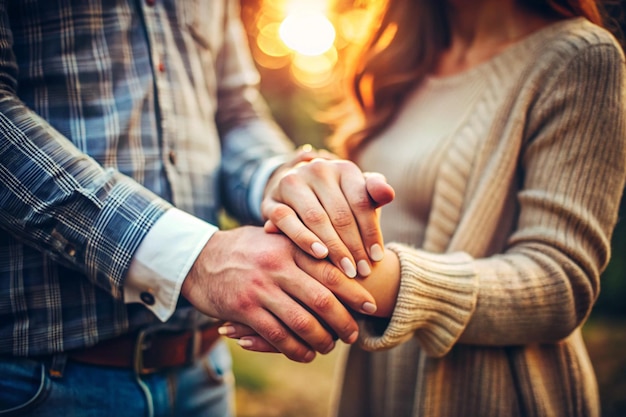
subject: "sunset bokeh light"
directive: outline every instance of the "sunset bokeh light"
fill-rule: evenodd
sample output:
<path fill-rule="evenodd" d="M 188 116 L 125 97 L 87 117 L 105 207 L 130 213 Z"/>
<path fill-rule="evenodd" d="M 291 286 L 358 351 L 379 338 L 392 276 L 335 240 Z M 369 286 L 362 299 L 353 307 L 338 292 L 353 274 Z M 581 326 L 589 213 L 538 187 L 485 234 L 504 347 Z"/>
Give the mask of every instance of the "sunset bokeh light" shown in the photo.
<path fill-rule="evenodd" d="M 342 65 L 343 53 L 346 47 L 357 44 L 365 38 L 369 20 L 369 14 L 365 8 L 356 7 L 354 2 L 348 3 L 344 0 L 258 0 L 258 11 L 250 31 L 253 55 L 258 65 L 269 70 L 284 69 L 291 80 L 303 88 L 318 89 L 331 85 L 337 78 Z"/>
<path fill-rule="evenodd" d="M 299 54 L 310 56 L 319 56 L 332 48 L 335 40 L 335 30 L 331 22 L 322 13 L 313 11 L 306 11 L 293 13 L 286 16 L 280 25 L 279 30 L 280 39 L 284 42 L 287 47 Z"/>

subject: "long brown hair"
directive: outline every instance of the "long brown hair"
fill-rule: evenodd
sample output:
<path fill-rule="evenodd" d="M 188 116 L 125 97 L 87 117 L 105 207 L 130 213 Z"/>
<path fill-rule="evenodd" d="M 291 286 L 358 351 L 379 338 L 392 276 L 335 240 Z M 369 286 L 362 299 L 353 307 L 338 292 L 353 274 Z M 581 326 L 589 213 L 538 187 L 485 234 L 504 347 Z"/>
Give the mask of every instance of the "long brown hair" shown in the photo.
<path fill-rule="evenodd" d="M 439 55 L 449 44 L 449 29 L 446 17 L 445 1 L 437 0 L 388 0 L 377 4 L 381 15 L 378 26 L 374 28 L 370 38 L 353 61 L 347 98 L 344 109 L 349 109 L 329 143 L 330 147 L 341 156 L 353 157 L 364 142 L 381 132 L 394 118 L 408 93 L 434 69 Z M 524 4 L 541 14 L 566 18 L 582 16 L 596 24 L 604 26 L 602 14 L 596 0 L 525 0 Z"/>

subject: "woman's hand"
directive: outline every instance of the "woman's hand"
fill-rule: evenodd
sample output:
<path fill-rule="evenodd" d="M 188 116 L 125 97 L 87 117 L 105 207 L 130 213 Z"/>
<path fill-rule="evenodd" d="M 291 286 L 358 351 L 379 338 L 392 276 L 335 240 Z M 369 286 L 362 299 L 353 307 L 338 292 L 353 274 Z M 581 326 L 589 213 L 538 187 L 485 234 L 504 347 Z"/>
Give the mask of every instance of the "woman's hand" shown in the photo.
<path fill-rule="evenodd" d="M 381 174 L 363 172 L 352 162 L 339 159 L 327 152 L 321 151 L 303 150 L 292 162 L 277 170 L 268 183 L 261 208 L 263 216 L 268 219 L 265 226 L 267 232 L 282 232 L 305 252 L 319 259 L 327 257 L 349 277 L 368 276 L 371 271 L 371 261 L 378 262 L 383 258 L 383 240 L 379 224 L 378 208 L 394 199 L 394 191 Z"/>

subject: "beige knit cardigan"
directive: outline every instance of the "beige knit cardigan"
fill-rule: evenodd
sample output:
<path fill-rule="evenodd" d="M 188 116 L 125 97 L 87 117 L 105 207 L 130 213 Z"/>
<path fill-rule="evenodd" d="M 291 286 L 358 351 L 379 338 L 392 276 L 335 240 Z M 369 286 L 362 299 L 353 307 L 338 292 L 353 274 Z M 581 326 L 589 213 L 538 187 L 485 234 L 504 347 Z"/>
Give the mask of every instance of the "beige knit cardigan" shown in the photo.
<path fill-rule="evenodd" d="M 597 384 L 580 331 L 598 295 L 600 274 L 609 260 L 611 237 L 626 176 L 626 93 L 624 56 L 618 44 L 609 33 L 579 17 L 546 27 L 506 50 L 491 62 L 488 85 L 467 122 L 457 130 L 438 174 L 423 247 L 418 249 L 391 242 L 386 246 L 400 257 L 401 283 L 397 304 L 390 321 L 363 320 L 360 347 L 352 347 L 341 367 L 333 409 L 339 417 L 432 417 L 599 416 Z"/>

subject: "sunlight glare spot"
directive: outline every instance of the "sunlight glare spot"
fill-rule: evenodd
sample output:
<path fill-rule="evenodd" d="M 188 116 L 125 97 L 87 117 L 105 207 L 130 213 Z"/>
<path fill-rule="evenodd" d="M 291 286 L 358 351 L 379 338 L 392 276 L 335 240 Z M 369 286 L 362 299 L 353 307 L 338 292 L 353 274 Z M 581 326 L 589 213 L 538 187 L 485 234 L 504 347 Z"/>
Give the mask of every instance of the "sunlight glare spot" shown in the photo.
<path fill-rule="evenodd" d="M 303 55 L 313 56 L 322 54 L 330 49 L 333 45 L 336 33 L 332 23 L 322 13 L 313 11 L 290 14 L 284 19 L 279 28 L 279 33 L 282 40 L 289 48 Z"/>

